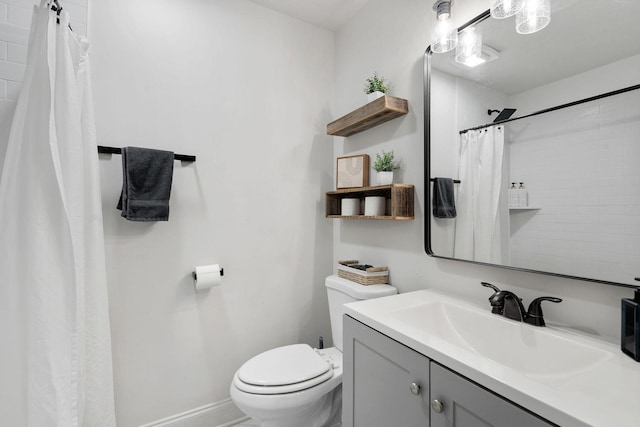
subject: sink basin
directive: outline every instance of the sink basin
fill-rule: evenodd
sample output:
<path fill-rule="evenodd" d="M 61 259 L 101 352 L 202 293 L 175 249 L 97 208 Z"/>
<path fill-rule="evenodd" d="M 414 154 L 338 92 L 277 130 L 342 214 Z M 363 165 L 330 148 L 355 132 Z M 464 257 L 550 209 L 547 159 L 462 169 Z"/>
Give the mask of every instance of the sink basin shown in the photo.
<path fill-rule="evenodd" d="M 569 427 L 637 426 L 640 389 L 640 365 L 622 353 L 617 345 L 600 340 L 559 327 L 538 327 L 508 319 L 491 313 L 488 301 L 471 302 L 438 290 L 426 289 L 392 296 L 345 304 L 345 314 L 495 393 L 558 425 Z"/>
<path fill-rule="evenodd" d="M 453 302 L 434 301 L 418 304 L 388 313 L 391 323 L 398 322 L 406 328 L 418 328 L 432 340 L 441 340 L 448 345 L 458 347 L 458 350 L 471 352 L 531 377 L 554 379 L 565 378 L 594 367 L 611 356 L 610 352 L 584 344 L 567 336 L 554 333 L 545 328 L 533 326 L 507 319 L 490 313 L 489 308 L 485 310 Z"/>

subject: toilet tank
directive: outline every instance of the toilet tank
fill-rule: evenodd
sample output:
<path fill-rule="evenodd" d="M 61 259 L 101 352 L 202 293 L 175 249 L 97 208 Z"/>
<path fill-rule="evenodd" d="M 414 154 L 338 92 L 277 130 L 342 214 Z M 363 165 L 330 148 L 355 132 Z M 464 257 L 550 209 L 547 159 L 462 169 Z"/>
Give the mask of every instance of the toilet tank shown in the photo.
<path fill-rule="evenodd" d="M 332 333 L 333 345 L 342 351 L 343 347 L 343 316 L 344 312 L 343 305 L 347 303 L 353 302 L 397 294 L 397 289 L 389 285 L 362 285 L 335 275 L 331 275 L 326 278 L 325 283 L 327 290 L 328 302 Z"/>

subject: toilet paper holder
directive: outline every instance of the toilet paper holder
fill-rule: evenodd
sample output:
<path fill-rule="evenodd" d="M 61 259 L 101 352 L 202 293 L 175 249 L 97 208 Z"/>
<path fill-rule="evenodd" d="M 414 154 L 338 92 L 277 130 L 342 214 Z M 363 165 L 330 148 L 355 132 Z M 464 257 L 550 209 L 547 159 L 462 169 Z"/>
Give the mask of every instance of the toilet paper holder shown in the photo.
<path fill-rule="evenodd" d="M 195 271 L 193 271 L 192 274 L 193 279 L 196 280 L 197 280 L 197 275 Z M 220 276 L 224 276 L 224 268 L 220 268 Z"/>

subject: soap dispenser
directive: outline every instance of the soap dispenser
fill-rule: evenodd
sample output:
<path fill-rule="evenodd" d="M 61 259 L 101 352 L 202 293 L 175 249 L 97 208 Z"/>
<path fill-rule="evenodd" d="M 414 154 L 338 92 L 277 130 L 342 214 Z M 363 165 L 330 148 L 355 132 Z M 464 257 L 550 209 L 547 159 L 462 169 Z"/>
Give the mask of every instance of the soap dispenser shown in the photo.
<path fill-rule="evenodd" d="M 528 193 L 524 186 L 524 182 L 519 182 L 520 185 L 517 191 L 518 193 L 518 207 L 528 207 Z"/>
<path fill-rule="evenodd" d="M 518 207 L 519 203 L 519 194 L 517 188 L 516 190 L 515 182 L 512 182 L 509 191 L 509 208 Z"/>
<path fill-rule="evenodd" d="M 635 288 L 634 299 L 623 298 L 621 304 L 622 304 L 621 335 L 621 348 L 623 352 L 631 357 L 635 360 L 640 362 L 640 288 Z M 640 278 L 636 278 L 635 280 L 640 280 Z"/>

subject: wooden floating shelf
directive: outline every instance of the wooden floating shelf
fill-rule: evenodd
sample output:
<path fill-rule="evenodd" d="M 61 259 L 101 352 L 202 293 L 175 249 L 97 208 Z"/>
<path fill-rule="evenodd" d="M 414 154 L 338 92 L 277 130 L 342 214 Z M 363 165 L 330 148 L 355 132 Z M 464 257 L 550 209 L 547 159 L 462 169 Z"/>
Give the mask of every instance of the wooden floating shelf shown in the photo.
<path fill-rule="evenodd" d="M 371 128 L 408 113 L 408 101 L 404 99 L 385 95 L 359 108 L 332 122 L 327 125 L 327 134 L 330 135 L 347 137 Z"/>
<path fill-rule="evenodd" d="M 414 220 L 414 196 L 415 190 L 413 185 L 405 184 L 392 184 L 390 185 L 376 186 L 351 189 L 344 189 L 332 191 L 326 193 L 326 217 L 334 219 L 358 219 L 381 220 Z M 385 197 L 386 201 L 386 211 L 384 216 L 368 216 L 362 215 L 344 216 L 340 215 L 341 209 L 341 200 L 344 198 L 356 198 L 360 199 L 361 208 L 360 211 L 364 212 L 365 196 L 378 196 Z"/>

